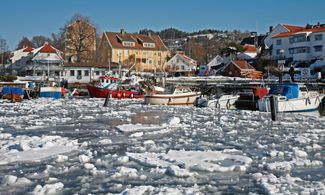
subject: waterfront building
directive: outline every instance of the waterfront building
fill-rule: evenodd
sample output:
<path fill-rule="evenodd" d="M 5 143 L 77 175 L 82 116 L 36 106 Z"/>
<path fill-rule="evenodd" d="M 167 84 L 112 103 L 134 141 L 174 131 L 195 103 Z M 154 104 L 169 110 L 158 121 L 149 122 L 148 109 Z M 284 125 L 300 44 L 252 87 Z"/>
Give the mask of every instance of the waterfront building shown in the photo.
<path fill-rule="evenodd" d="M 127 67 L 131 70 L 145 72 L 157 72 L 162 71 L 165 67 L 168 53 L 168 49 L 158 35 L 153 35 L 150 33 L 147 35 L 131 33 L 127 33 L 122 29 L 120 33 L 114 32 L 104 32 L 101 40 L 99 48 L 101 61 L 107 63 L 112 62 L 120 64 L 123 66 Z"/>

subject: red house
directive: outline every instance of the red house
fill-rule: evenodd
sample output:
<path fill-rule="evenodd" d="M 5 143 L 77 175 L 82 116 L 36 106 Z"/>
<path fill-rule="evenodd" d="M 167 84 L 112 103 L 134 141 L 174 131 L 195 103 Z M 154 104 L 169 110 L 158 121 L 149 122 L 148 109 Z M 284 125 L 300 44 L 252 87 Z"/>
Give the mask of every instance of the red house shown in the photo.
<path fill-rule="evenodd" d="M 245 61 L 243 60 L 233 60 L 227 64 L 224 68 L 224 71 L 226 76 L 235 77 L 244 77 L 248 72 L 252 72 L 255 71 L 255 68 L 253 67 Z"/>

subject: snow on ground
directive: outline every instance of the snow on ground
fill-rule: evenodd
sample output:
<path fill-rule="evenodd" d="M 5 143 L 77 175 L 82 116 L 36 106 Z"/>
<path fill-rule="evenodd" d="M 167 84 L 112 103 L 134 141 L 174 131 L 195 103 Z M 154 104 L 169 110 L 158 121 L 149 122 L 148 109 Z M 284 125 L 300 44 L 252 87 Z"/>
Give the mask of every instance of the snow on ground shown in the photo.
<path fill-rule="evenodd" d="M 108 107 L 103 107 L 104 99 L 61 99 L 57 100 L 40 98 L 35 100 L 12 103 L 0 99 L 0 174 L 3 175 L 0 185 L 0 194 L 49 194 L 53 193 L 74 194 L 217 194 L 325 194 L 325 186 L 324 150 L 325 144 L 325 119 L 315 115 L 309 116 L 298 114 L 281 114 L 281 121 L 272 122 L 269 114 L 242 110 L 223 110 L 208 108 L 169 106 L 151 106 L 142 104 L 142 100 L 110 100 Z"/>

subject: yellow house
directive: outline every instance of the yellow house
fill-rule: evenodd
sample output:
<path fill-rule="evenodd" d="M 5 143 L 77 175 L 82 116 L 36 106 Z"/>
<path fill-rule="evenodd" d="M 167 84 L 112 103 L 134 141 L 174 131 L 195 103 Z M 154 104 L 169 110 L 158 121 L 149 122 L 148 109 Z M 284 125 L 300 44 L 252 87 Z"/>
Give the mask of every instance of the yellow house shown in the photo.
<path fill-rule="evenodd" d="M 150 35 L 135 34 L 127 33 L 122 29 L 120 33 L 112 32 L 104 32 L 101 40 L 99 49 L 101 52 L 101 61 L 106 63 L 113 62 L 120 64 L 124 67 L 134 70 L 139 71 L 150 72 L 163 70 L 166 67 L 168 50 L 159 36 L 148 34 Z"/>

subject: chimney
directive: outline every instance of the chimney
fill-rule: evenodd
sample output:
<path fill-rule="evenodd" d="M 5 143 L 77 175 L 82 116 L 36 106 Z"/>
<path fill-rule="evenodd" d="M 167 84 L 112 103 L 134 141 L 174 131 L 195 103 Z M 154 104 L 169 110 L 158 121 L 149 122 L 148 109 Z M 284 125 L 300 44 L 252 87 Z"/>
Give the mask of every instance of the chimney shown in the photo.
<path fill-rule="evenodd" d="M 269 27 L 269 32 L 271 33 L 274 29 L 274 27 L 272 26 Z"/>
<path fill-rule="evenodd" d="M 319 21 L 317 24 L 317 27 L 320 27 L 321 26 Z"/>
<path fill-rule="evenodd" d="M 153 36 L 152 35 L 151 31 L 149 31 L 148 34 L 149 37 Z"/>
<path fill-rule="evenodd" d="M 124 29 L 121 29 L 121 34 L 124 35 L 126 34 Z"/>

